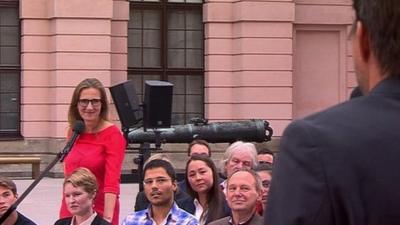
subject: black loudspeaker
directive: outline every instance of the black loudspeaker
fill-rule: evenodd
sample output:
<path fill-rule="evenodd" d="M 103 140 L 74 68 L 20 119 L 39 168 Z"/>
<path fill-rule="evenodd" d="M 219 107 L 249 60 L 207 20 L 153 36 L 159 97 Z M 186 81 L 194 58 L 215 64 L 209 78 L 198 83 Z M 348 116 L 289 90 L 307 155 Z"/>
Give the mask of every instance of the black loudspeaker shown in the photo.
<path fill-rule="evenodd" d="M 139 105 L 140 105 L 134 86 L 132 79 L 125 82 L 111 87 L 110 86 L 110 91 L 118 113 L 121 123 L 124 128 L 129 128 L 136 124 L 143 119 L 143 114 L 142 110 Z"/>
<path fill-rule="evenodd" d="M 160 81 L 150 80 L 145 82 L 145 94 L 144 98 L 145 116 L 145 128 L 169 128 L 171 124 L 172 95 L 173 93 L 173 84 L 168 82 Z"/>

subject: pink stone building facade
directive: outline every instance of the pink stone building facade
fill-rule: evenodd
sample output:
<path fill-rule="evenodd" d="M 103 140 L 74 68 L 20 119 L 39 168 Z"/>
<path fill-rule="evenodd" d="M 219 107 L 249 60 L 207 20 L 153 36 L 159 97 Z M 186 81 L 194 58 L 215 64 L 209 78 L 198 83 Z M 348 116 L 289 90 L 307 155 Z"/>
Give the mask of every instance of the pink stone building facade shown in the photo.
<path fill-rule="evenodd" d="M 222 121 L 256 119 L 267 119 L 274 130 L 274 140 L 278 140 L 286 126 L 293 120 L 346 100 L 356 84 L 352 59 L 350 33 L 353 16 L 350 0 L 207 0 L 202 5 L 202 19 L 204 28 L 203 103 L 203 116 L 211 121 Z M 133 6 L 131 1 L 124 0 L 20 0 L 19 4 L 20 34 L 20 138 L 13 140 L 5 138 L 0 143 L 0 154 L 20 153 L 29 155 L 34 154 L 42 157 L 44 165 L 51 160 L 63 145 L 67 129 L 67 112 L 70 99 L 74 86 L 86 77 L 98 77 L 107 87 L 128 80 L 128 28 Z M 118 118 L 114 109 L 111 117 L 115 122 Z"/>

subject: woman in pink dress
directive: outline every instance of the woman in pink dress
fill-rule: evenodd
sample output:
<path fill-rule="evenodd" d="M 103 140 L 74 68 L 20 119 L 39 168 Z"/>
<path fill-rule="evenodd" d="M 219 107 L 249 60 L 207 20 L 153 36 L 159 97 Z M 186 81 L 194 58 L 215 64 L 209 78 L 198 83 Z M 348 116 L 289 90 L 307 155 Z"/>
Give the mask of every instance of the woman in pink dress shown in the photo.
<path fill-rule="evenodd" d="M 94 205 L 95 211 L 107 221 L 111 222 L 114 225 L 118 225 L 119 213 L 120 176 L 125 150 L 126 142 L 120 130 L 115 125 L 108 121 L 108 102 L 105 89 L 101 82 L 95 78 L 89 78 L 84 80 L 75 88 L 69 109 L 68 119 L 69 125 L 68 140 L 71 136 L 72 132 L 71 130 L 77 120 L 82 120 L 85 125 L 85 131 L 79 136 L 69 154 L 65 157 L 64 164 L 64 173 L 65 177 L 69 176 L 77 167 L 85 167 L 92 171 L 98 181 L 99 187 L 99 191 L 95 200 Z M 60 212 L 60 218 L 70 217 L 71 215 L 67 209 L 64 198 L 63 199 Z"/>

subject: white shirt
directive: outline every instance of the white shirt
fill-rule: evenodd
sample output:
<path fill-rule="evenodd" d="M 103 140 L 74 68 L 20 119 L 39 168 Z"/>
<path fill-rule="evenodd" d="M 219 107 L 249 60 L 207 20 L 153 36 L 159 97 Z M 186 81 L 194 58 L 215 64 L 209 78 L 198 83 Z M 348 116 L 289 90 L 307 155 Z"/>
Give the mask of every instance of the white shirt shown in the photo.
<path fill-rule="evenodd" d="M 222 191 L 225 195 L 226 197 L 227 193 L 227 179 L 224 180 L 224 181 L 220 183 L 220 188 L 221 186 Z"/>
<path fill-rule="evenodd" d="M 197 220 L 198 220 L 200 225 L 204 225 L 206 221 L 207 217 L 206 213 L 207 214 L 208 213 L 207 210 L 205 212 L 204 209 L 198 200 L 195 197 L 194 202 L 195 207 L 195 211 L 194 215 Z"/>

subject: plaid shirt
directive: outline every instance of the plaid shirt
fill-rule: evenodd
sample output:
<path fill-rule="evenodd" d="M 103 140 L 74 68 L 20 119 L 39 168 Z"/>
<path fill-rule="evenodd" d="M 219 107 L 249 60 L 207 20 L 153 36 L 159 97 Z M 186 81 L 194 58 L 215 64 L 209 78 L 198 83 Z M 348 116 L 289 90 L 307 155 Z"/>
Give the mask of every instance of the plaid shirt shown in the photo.
<path fill-rule="evenodd" d="M 174 203 L 169 212 L 167 216 L 166 222 L 165 225 L 198 225 L 198 222 L 194 216 L 183 210 L 178 207 L 175 202 Z M 151 212 L 151 205 L 146 209 L 141 211 L 135 212 L 129 215 L 123 220 L 122 225 L 156 225 L 155 221 L 152 219 Z"/>

